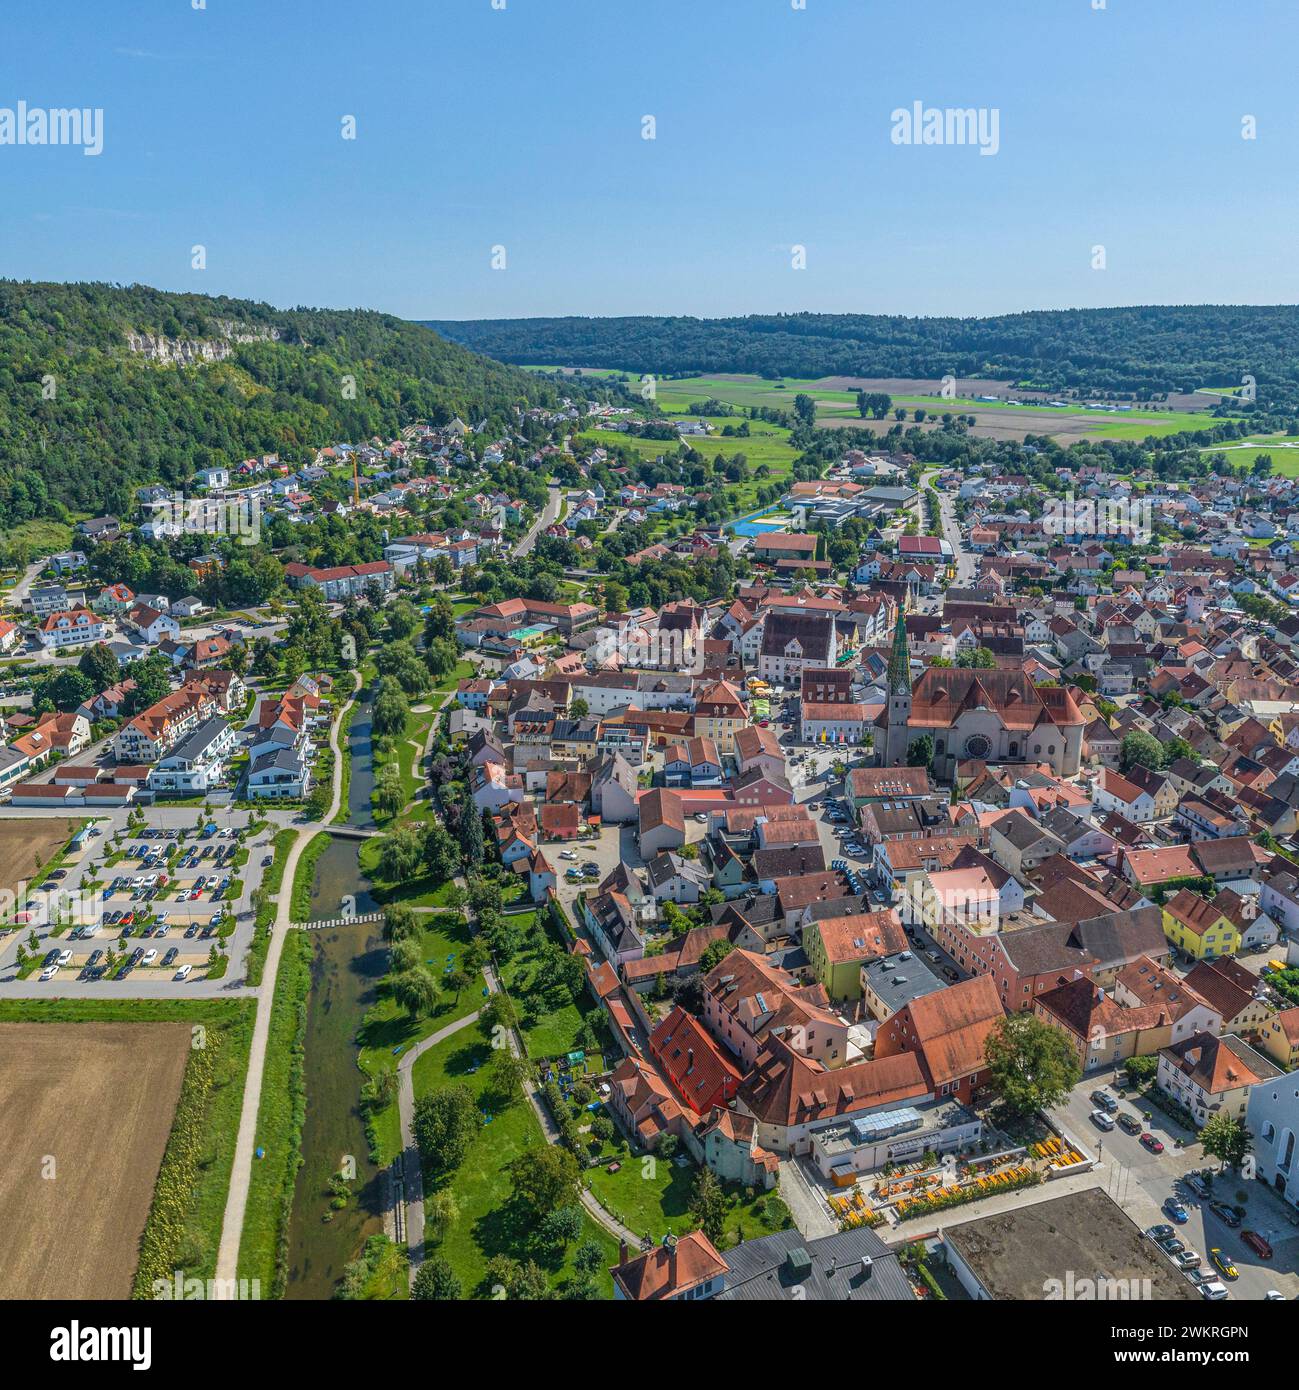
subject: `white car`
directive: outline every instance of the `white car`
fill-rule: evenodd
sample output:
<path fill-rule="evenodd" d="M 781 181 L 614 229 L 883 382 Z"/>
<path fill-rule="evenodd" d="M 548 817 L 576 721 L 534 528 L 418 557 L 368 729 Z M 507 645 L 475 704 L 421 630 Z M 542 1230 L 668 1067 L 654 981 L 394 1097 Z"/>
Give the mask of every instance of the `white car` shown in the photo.
<path fill-rule="evenodd" d="M 1224 1283 L 1218 1280 L 1211 1280 L 1198 1286 L 1201 1294 L 1205 1299 L 1212 1301 L 1220 1301 L 1228 1298 L 1228 1291 Z"/>
<path fill-rule="evenodd" d="M 57 965 L 61 967 L 65 966 L 71 963 L 72 957 L 72 953 L 70 949 L 63 949 L 58 956 Z"/>
<path fill-rule="evenodd" d="M 1097 1109 L 1091 1112 L 1090 1118 L 1097 1127 L 1104 1131 L 1112 1131 L 1115 1127 L 1115 1121 L 1113 1117 L 1104 1110 Z"/>
<path fill-rule="evenodd" d="M 567 861 L 576 861 L 578 857 L 576 852 L 570 850 L 560 851 L 560 858 Z"/>
<path fill-rule="evenodd" d="M 183 981 L 187 979 L 193 970 L 192 964 L 185 964 L 178 969 L 173 977 L 175 981 Z"/>
<path fill-rule="evenodd" d="M 150 965 L 155 961 L 158 955 L 156 948 L 148 948 L 141 959 L 141 965 Z"/>
<path fill-rule="evenodd" d="M 56 964 L 52 964 L 40 972 L 39 979 L 42 981 L 47 981 L 53 979 L 59 972 L 60 967 Z"/>

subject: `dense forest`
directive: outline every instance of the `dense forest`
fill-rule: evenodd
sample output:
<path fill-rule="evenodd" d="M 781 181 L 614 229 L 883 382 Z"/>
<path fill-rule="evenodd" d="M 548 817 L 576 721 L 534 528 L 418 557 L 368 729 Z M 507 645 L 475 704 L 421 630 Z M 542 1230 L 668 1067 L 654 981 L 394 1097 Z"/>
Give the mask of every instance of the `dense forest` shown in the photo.
<path fill-rule="evenodd" d="M 1204 305 L 1030 312 L 989 318 L 919 318 L 861 315 L 789 314 L 710 320 L 684 317 L 566 318 L 430 322 L 426 325 L 456 342 L 505 362 L 572 365 L 668 375 L 724 372 L 802 378 L 832 375 L 939 378 L 945 374 L 1012 379 L 1026 387 L 1145 398 L 1207 386 L 1239 385 L 1244 374 L 1256 377 L 1260 401 L 1275 406 L 1299 398 L 1299 307 Z"/>
<path fill-rule="evenodd" d="M 27 520 L 86 513 L 133 511 L 132 490 L 148 481 L 184 484 L 200 467 L 233 465 L 252 455 L 275 453 L 293 463 L 309 461 L 315 448 L 333 441 L 388 437 L 414 420 L 508 420 L 515 404 L 553 402 L 555 386 L 474 354 L 420 326 L 383 314 L 358 310 L 276 309 L 267 304 L 104 284 L 53 284 L 0 281 L 0 530 Z M 156 360 L 139 348 L 140 340 L 168 359 Z"/>

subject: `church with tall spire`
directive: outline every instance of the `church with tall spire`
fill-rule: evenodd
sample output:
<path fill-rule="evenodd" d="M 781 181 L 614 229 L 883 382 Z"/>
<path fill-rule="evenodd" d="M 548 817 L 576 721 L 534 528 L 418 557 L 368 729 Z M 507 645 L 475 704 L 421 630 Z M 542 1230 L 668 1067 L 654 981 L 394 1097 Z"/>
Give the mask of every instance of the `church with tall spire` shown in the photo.
<path fill-rule="evenodd" d="M 912 684 L 909 647 L 904 614 L 899 609 L 887 673 L 887 696 L 886 727 L 882 766 L 899 766 L 905 762 L 908 746 L 908 727 L 912 706 Z"/>
<path fill-rule="evenodd" d="M 984 669 L 930 666 L 913 683 L 905 618 L 899 613 L 887 671 L 887 703 L 876 719 L 876 743 L 880 766 L 904 766 L 912 743 L 927 736 L 933 743 L 932 769 L 940 781 L 952 780 L 961 762 L 1047 766 L 1057 776 L 1075 776 L 1080 769 L 1085 721 L 1066 687 L 1036 686 L 1023 669 Z"/>

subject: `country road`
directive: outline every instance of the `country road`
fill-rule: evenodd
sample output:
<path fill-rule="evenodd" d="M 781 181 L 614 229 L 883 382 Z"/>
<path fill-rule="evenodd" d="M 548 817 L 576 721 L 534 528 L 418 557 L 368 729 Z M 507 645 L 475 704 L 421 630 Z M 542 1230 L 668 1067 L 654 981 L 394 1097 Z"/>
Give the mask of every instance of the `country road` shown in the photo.
<path fill-rule="evenodd" d="M 546 507 L 518 543 L 515 549 L 515 556 L 520 557 L 528 555 L 534 547 L 537 539 L 542 530 L 555 522 L 559 514 L 563 497 L 563 488 L 557 484 L 550 484 Z"/>

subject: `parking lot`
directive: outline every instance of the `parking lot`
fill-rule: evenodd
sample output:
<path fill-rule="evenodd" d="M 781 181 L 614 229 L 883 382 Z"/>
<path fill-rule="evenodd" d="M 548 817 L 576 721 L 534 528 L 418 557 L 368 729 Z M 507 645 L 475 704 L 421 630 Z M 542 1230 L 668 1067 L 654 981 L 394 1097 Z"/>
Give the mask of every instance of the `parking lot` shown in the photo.
<path fill-rule="evenodd" d="M 31 919 L 0 938 L 0 995 L 165 995 L 188 989 L 203 992 L 236 987 L 253 931 L 252 895 L 271 856 L 273 836 L 290 813 L 274 813 L 250 835 L 247 831 L 259 817 L 253 812 L 217 808 L 208 818 L 198 808 L 147 807 L 144 823 L 131 824 L 124 810 L 97 818 L 83 855 L 52 873 L 27 904 Z M 205 982 L 214 945 L 228 955 L 227 978 Z M 19 949 L 25 952 L 28 964 L 19 969 Z"/>
<path fill-rule="evenodd" d="M 1142 1231 L 1163 1223 L 1173 1225 L 1177 1239 L 1199 1256 L 1208 1270 L 1210 1249 L 1218 1248 L 1238 1272 L 1238 1279 L 1225 1281 L 1230 1299 L 1258 1300 L 1274 1289 L 1289 1298 L 1299 1295 L 1299 1226 L 1291 1224 L 1292 1211 L 1266 1185 L 1229 1175 L 1216 1177 L 1212 1184 L 1212 1200 L 1243 1205 L 1245 1214 L 1238 1227 L 1233 1227 L 1186 1184 L 1186 1175 L 1198 1169 L 1217 1169 L 1217 1161 L 1206 1157 L 1193 1134 L 1150 1105 L 1121 1098 L 1111 1071 L 1082 1079 L 1053 1117 L 1069 1136 L 1100 1157 L 1094 1174 Z M 1090 1096 L 1101 1088 L 1117 1100 L 1118 1110 L 1141 1128 L 1131 1135 L 1118 1126 L 1108 1132 L 1097 1127 L 1090 1116 L 1098 1107 Z M 1272 1258 L 1264 1259 L 1241 1239 L 1247 1230 L 1257 1231 L 1272 1246 Z M 1171 1197 L 1183 1202 L 1187 1218 L 1184 1224 L 1173 1222 L 1163 1205 Z M 1140 1133 L 1148 1133 L 1163 1146 L 1163 1153 L 1154 1153 L 1141 1142 Z"/>

